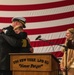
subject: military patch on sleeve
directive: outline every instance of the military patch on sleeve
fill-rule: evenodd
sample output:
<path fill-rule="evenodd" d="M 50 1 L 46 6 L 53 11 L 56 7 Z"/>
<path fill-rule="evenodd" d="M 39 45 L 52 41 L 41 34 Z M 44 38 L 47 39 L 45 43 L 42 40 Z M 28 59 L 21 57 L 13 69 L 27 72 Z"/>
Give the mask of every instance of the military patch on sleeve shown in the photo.
<path fill-rule="evenodd" d="M 22 47 L 26 47 L 27 45 L 27 41 L 28 40 L 24 39 L 22 40 L 22 44 L 23 42 Z"/>

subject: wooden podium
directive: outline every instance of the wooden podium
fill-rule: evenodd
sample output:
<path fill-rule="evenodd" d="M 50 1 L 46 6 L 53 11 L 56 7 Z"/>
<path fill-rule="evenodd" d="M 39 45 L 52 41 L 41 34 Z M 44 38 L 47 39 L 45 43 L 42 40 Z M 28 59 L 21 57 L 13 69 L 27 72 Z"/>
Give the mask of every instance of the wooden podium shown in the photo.
<path fill-rule="evenodd" d="M 58 75 L 59 67 L 58 68 L 59 62 L 52 54 L 44 53 L 32 53 L 34 54 L 28 53 L 29 54 L 21 53 L 10 53 L 10 70 L 12 71 L 12 75 Z"/>

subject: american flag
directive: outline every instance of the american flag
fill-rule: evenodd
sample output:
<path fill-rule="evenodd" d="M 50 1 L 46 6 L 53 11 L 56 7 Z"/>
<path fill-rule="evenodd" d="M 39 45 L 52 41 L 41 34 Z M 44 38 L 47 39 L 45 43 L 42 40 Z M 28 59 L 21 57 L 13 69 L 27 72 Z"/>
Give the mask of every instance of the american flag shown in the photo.
<path fill-rule="evenodd" d="M 11 23 L 12 16 L 13 17 L 25 17 L 26 19 L 26 28 L 23 30 L 26 31 L 28 34 L 29 39 L 30 37 L 31 44 L 34 49 L 34 53 L 55 53 L 55 56 L 59 57 L 63 56 L 61 54 L 61 46 L 57 45 L 58 44 L 64 44 L 65 38 L 65 33 L 68 28 L 70 28 L 74 27 L 74 0 L 0 0 L 0 29 L 3 29 L 1 28 L 6 27 L 10 25 Z M 47 40 L 49 42 L 38 40 L 34 40 L 40 35 L 41 35 L 41 39 Z M 52 43 L 54 44 L 51 44 Z"/>

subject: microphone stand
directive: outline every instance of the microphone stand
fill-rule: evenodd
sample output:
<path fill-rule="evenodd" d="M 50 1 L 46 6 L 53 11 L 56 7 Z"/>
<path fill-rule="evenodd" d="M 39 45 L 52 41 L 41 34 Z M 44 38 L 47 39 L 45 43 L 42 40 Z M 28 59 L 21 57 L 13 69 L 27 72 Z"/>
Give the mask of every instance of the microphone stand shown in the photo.
<path fill-rule="evenodd" d="M 66 57 L 65 61 L 66 59 L 65 71 L 65 75 L 68 75 L 68 71 L 67 64 L 67 52 L 68 48 L 65 48 L 66 56 L 64 57 Z"/>
<path fill-rule="evenodd" d="M 65 71 L 65 75 L 69 75 L 68 74 L 67 70 L 68 72 L 67 64 L 67 53 L 68 47 L 63 45 L 57 44 L 55 45 L 57 45 L 65 48 L 65 52 L 66 56 L 64 57 L 66 57 L 65 61 L 66 59 Z M 50 42 L 50 43 L 49 42 L 45 39 L 39 39 L 41 38 L 37 39 L 43 41 L 48 42 L 50 44 L 52 44 L 52 45 L 56 43 Z"/>

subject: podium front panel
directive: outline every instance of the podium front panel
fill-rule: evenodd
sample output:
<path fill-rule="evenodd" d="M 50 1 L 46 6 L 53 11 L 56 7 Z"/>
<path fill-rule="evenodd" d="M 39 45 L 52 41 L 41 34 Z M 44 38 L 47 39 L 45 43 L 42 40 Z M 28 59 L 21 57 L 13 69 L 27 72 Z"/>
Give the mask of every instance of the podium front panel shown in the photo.
<path fill-rule="evenodd" d="M 39 54 L 35 54 L 27 53 L 29 54 L 21 53 L 11 53 L 10 56 L 10 70 L 12 71 L 12 75 L 58 75 L 58 62 L 54 56 L 50 54 L 46 54 L 42 53 L 41 54 L 37 53 Z"/>
<path fill-rule="evenodd" d="M 16 55 L 12 56 L 11 59 L 11 64 L 14 64 L 12 65 L 11 66 L 11 70 L 15 70 L 19 69 L 17 70 L 30 71 L 28 70 L 33 71 L 51 71 L 51 63 L 50 59 L 51 61 L 51 56 L 49 55 L 33 55 L 29 54 L 31 55 L 25 54 L 27 55 L 24 54 L 22 55 L 18 55 L 20 56 Z"/>

